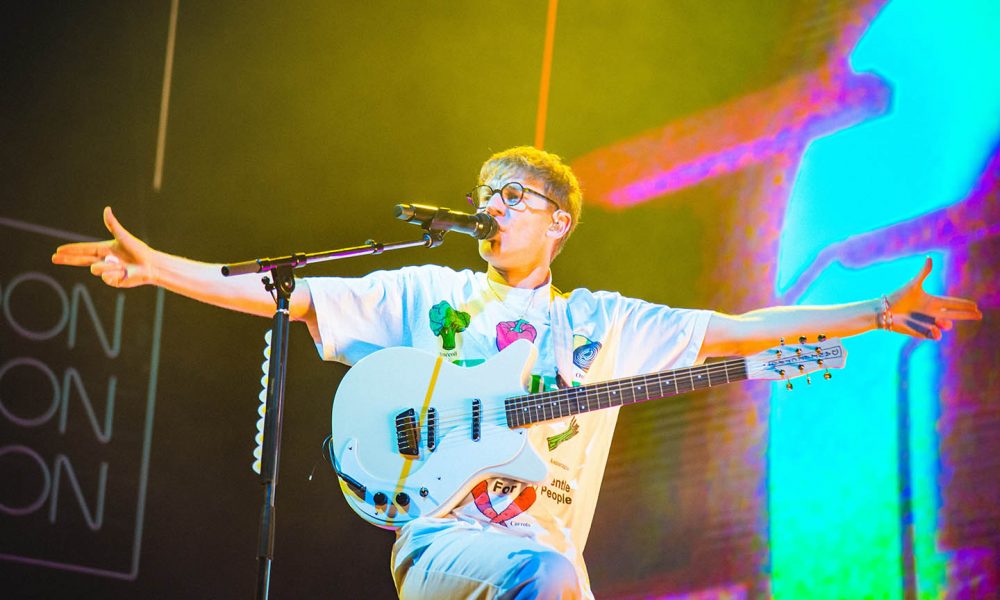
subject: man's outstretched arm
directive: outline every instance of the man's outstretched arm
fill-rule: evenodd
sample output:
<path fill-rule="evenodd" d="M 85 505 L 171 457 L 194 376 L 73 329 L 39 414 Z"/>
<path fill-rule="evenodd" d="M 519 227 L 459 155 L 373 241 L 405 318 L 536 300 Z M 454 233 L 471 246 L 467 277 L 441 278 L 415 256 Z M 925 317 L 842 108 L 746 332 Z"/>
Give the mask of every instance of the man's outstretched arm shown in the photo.
<path fill-rule="evenodd" d="M 975 302 L 966 299 L 932 295 L 925 292 L 921 285 L 932 270 L 932 261 L 928 257 L 922 270 L 915 278 L 898 290 L 886 297 L 839 305 L 774 307 L 761 309 L 738 315 L 714 314 L 709 323 L 699 358 L 753 354 L 778 344 L 779 338 L 786 338 L 790 343 L 796 342 L 798 335 L 814 336 L 820 334 L 832 337 L 846 337 L 881 328 L 923 339 L 939 340 L 943 332 L 951 329 L 955 320 L 980 320 L 982 316 Z"/>
<path fill-rule="evenodd" d="M 109 206 L 104 211 L 104 223 L 114 239 L 104 241 L 75 243 L 59 246 L 50 260 L 56 264 L 85 267 L 111 287 L 128 288 L 144 285 L 155 285 L 184 296 L 227 309 L 263 316 L 271 316 L 275 309 L 274 301 L 264 290 L 258 278 L 249 276 L 225 277 L 220 273 L 221 265 L 195 261 L 155 250 L 126 230 L 115 217 Z M 312 332 L 315 328 L 316 319 L 309 292 L 305 286 L 297 286 L 290 301 L 290 315 L 293 320 L 305 321 Z"/>

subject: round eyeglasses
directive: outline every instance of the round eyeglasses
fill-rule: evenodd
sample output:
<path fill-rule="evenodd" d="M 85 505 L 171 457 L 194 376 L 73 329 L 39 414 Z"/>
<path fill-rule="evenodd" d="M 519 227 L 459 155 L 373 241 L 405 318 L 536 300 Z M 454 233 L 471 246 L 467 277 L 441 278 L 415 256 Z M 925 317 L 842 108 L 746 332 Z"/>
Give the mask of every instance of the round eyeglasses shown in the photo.
<path fill-rule="evenodd" d="M 514 207 L 521 203 L 525 192 L 529 192 L 553 204 L 557 209 L 561 208 L 558 203 L 537 191 L 526 187 L 522 184 L 515 181 L 504 184 L 500 189 L 494 189 L 487 185 L 481 185 L 477 186 L 470 192 L 466 196 L 468 202 L 479 211 L 485 209 L 492 198 L 495 194 L 499 193 L 502 200 L 508 207 Z"/>

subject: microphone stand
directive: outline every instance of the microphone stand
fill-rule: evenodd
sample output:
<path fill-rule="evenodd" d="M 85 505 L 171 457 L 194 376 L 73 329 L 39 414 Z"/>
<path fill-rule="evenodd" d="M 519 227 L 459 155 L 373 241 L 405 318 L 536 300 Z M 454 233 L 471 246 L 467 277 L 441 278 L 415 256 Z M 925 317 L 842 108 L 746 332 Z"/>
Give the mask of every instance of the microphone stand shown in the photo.
<path fill-rule="evenodd" d="M 259 521 L 258 552 L 257 600 L 264 600 L 268 597 L 271 565 L 274 543 L 275 513 L 275 491 L 277 485 L 286 373 L 290 299 L 295 286 L 293 271 L 309 263 L 379 254 L 388 251 L 421 246 L 433 249 L 442 244 L 445 231 L 425 227 L 426 231 L 420 240 L 407 241 L 384 244 L 370 240 L 360 246 L 314 253 L 299 253 L 277 258 L 262 258 L 222 266 L 221 270 L 224 277 L 269 271 L 262 281 L 266 290 L 275 299 L 276 311 L 273 317 L 271 344 L 271 355 L 266 396 L 260 478 L 265 493 Z"/>

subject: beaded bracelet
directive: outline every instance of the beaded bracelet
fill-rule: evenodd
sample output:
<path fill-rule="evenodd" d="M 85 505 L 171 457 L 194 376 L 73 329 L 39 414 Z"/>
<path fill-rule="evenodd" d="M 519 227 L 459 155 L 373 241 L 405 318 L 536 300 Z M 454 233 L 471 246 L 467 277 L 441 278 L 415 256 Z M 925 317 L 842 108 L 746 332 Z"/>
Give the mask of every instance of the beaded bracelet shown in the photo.
<path fill-rule="evenodd" d="M 879 328 L 888 331 L 892 331 L 893 323 L 893 316 L 890 308 L 890 304 L 886 295 L 881 295 L 881 312 L 877 316 L 877 324 Z"/>

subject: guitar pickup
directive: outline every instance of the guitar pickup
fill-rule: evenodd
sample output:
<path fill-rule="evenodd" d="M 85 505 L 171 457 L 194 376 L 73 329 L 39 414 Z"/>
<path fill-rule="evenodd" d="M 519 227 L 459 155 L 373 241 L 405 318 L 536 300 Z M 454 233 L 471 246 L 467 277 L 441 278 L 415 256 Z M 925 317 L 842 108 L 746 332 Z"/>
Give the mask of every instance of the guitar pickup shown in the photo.
<path fill-rule="evenodd" d="M 405 456 L 419 456 L 419 429 L 417 421 L 416 411 L 411 408 L 396 415 L 395 420 L 398 452 Z"/>
<path fill-rule="evenodd" d="M 479 441 L 481 437 L 482 406 L 482 401 L 479 399 L 472 399 L 472 437 L 473 441 Z"/>
<path fill-rule="evenodd" d="M 429 451 L 435 450 L 436 446 L 436 408 L 429 408 L 426 416 L 427 432 L 427 447 Z"/>

